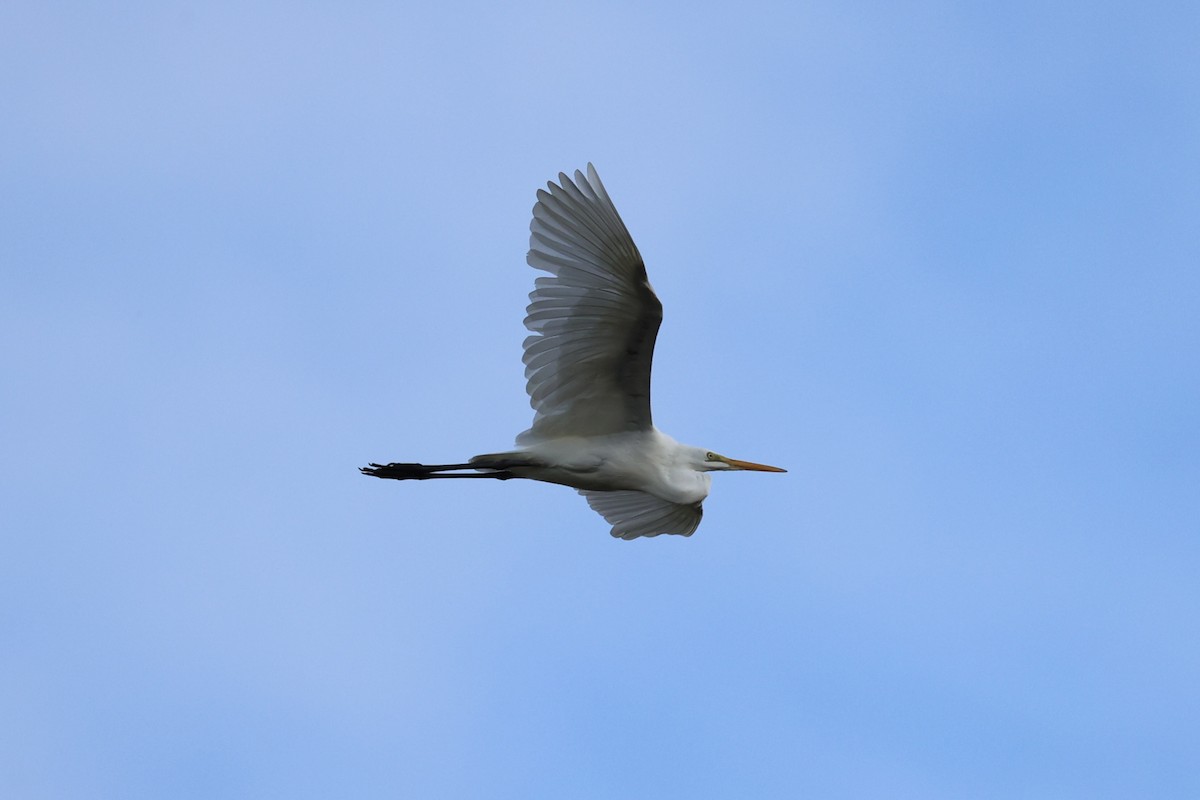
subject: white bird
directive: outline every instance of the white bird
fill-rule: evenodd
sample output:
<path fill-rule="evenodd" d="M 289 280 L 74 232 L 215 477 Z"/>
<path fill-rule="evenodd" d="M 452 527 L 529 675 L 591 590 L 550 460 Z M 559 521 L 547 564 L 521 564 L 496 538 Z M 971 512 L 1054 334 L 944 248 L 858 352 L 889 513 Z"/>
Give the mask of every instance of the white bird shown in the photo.
<path fill-rule="evenodd" d="M 527 389 L 535 414 L 532 427 L 518 436 L 516 450 L 479 455 L 462 464 L 373 463 L 361 469 L 364 474 L 397 480 L 450 478 L 531 479 L 574 487 L 612 527 L 611 535 L 625 539 L 664 534 L 692 535 L 702 519 L 702 501 L 709 495 L 712 471 L 744 470 L 786 472 L 781 468 L 736 460 L 705 449 L 680 444 L 653 426 L 651 414 L 650 387 L 653 349 L 662 318 L 662 305 L 649 283 L 642 258 L 591 163 L 586 177 L 576 170 L 573 182 L 565 173 L 538 193 L 532 219 L 528 265 L 551 274 L 536 279 L 524 324 L 533 333 L 523 343 Z"/>

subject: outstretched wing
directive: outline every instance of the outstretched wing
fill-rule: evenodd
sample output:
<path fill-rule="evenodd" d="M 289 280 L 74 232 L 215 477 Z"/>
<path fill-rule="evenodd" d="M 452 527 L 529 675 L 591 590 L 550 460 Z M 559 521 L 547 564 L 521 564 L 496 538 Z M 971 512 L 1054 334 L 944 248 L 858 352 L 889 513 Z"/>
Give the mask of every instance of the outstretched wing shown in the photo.
<path fill-rule="evenodd" d="M 531 225 L 529 264 L 552 275 L 536 279 L 524 323 L 533 334 L 524 341 L 527 387 L 535 413 L 533 425 L 517 439 L 521 443 L 561 436 L 589 436 L 651 429 L 650 386 L 652 352 L 662 317 L 662 306 L 649 283 L 640 254 L 593 167 L 589 163 L 587 177 L 577 170 L 573 181 L 561 172 L 558 181 L 539 191 Z"/>
<path fill-rule="evenodd" d="M 635 491 L 600 491 L 578 490 L 586 499 L 590 506 L 612 525 L 611 535 L 628 540 L 639 537 L 650 537 L 662 534 L 673 534 L 690 536 L 699 526 L 703 513 L 702 504 L 675 504 L 646 493 Z"/>

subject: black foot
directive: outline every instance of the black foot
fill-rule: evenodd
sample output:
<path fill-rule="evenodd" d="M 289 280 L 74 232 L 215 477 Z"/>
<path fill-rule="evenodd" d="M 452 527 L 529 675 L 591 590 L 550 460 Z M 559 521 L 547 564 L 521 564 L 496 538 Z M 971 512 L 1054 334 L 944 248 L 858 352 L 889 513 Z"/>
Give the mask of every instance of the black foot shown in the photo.
<path fill-rule="evenodd" d="M 360 468 L 361 473 L 379 478 L 400 479 L 426 479 L 433 476 L 433 472 L 428 466 L 414 463 L 391 463 L 384 465 L 370 462 L 369 466 Z"/>

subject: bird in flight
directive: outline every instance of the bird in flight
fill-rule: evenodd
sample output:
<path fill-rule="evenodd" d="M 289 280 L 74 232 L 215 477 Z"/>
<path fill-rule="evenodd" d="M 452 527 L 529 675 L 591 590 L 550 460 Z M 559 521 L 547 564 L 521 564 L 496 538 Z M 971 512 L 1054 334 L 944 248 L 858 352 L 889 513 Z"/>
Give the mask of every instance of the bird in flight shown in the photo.
<path fill-rule="evenodd" d="M 531 428 L 517 437 L 515 450 L 481 455 L 460 464 L 374 463 L 360 469 L 364 474 L 387 479 L 531 479 L 573 487 L 612 526 L 611 535 L 627 540 L 664 534 L 691 535 L 702 521 L 702 501 L 710 494 L 711 472 L 738 470 L 785 472 L 782 468 L 733 459 L 706 449 L 682 445 L 653 426 L 650 403 L 651 362 L 663 308 L 648 280 L 642 258 L 591 163 L 586 173 L 559 174 L 559 181 L 538 192 L 532 218 L 528 265 L 550 274 L 536 279 L 524 323 L 532 334 L 523 343 L 527 390 L 535 413 Z"/>

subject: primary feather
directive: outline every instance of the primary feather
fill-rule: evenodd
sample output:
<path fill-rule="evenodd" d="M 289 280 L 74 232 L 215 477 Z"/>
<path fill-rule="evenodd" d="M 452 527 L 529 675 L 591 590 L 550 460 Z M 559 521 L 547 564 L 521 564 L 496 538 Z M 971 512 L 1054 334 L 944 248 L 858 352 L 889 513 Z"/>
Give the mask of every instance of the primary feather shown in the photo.
<path fill-rule="evenodd" d="M 593 436 L 651 429 L 650 384 L 653 348 L 662 318 L 662 306 L 649 283 L 641 255 L 606 192 L 593 166 L 589 163 L 587 176 L 576 170 L 574 181 L 560 172 L 558 184 L 548 183 L 549 191 L 540 190 L 533 210 L 528 264 L 552 275 L 536 279 L 524 324 L 533 334 L 524 341 L 527 388 L 535 415 L 532 427 L 517 438 L 520 445 L 563 436 Z"/>

